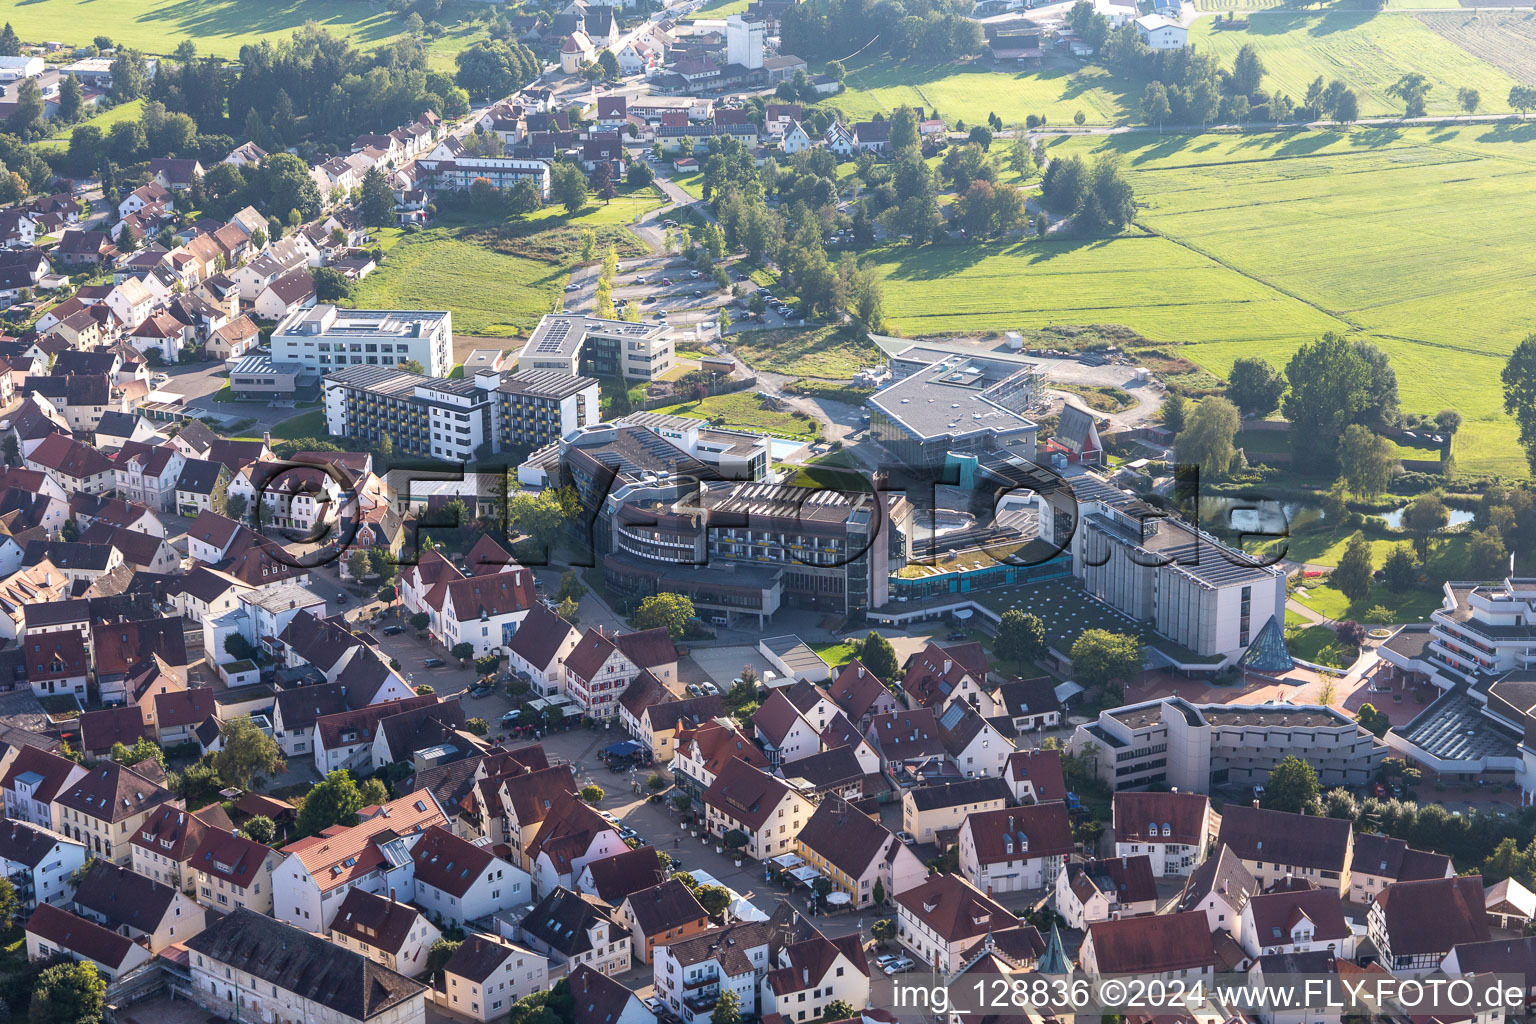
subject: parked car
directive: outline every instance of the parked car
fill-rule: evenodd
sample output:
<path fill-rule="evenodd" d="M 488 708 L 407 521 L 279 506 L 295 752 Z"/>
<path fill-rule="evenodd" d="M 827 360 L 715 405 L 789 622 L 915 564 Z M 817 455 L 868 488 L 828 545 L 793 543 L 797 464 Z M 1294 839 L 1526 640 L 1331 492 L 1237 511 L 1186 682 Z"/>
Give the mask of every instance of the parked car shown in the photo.
<path fill-rule="evenodd" d="M 686 685 L 686 692 L 691 696 L 696 697 L 704 695 L 700 684 L 694 683 Z"/>
<path fill-rule="evenodd" d="M 969 634 L 962 630 L 958 630 L 948 633 L 946 639 L 949 641 L 965 641 L 969 639 Z"/>
<path fill-rule="evenodd" d="M 896 838 L 901 842 L 907 845 L 915 845 L 915 837 L 909 832 L 901 831 L 896 834 Z"/>
<path fill-rule="evenodd" d="M 433 669 L 442 667 L 446 665 L 444 659 L 433 657 L 429 657 L 424 660 L 424 667 L 428 669 Z"/>
<path fill-rule="evenodd" d="M 488 696 L 495 691 L 495 686 L 488 683 L 480 683 L 470 689 L 470 696 L 477 698 Z"/>
<path fill-rule="evenodd" d="M 517 722 L 521 714 L 521 709 L 512 709 L 501 716 L 499 721 L 503 724 L 513 724 Z"/>
<path fill-rule="evenodd" d="M 384 635 L 389 636 L 398 635 L 404 631 L 404 627 L 397 624 L 385 626 L 382 631 Z"/>
<path fill-rule="evenodd" d="M 906 972 L 912 970 L 915 966 L 915 962 L 911 959 L 906 957 L 902 957 L 883 969 L 887 975 L 893 975 Z"/>
<path fill-rule="evenodd" d="M 564 287 L 564 292 L 573 292 L 579 290 L 580 286 L 576 283 L 573 282 Z"/>
<path fill-rule="evenodd" d="M 900 954 L 886 954 L 876 958 L 875 963 L 879 969 L 883 970 L 891 964 L 903 958 Z"/>

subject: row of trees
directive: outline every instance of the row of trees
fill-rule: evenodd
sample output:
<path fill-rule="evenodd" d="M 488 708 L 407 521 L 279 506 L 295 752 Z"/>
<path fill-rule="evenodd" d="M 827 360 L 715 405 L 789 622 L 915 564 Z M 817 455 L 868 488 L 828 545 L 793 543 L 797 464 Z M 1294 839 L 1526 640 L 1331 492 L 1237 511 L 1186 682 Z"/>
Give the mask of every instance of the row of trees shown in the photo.
<path fill-rule="evenodd" d="M 1112 233 L 1121 230 L 1131 221 L 1135 210 L 1134 192 L 1119 160 L 1112 155 L 1105 155 L 1090 163 L 1078 155 L 1052 158 L 1042 181 L 1041 192 L 1043 203 L 1054 212 L 1072 218 L 1077 229 L 1089 234 Z"/>
<path fill-rule="evenodd" d="M 980 25 L 969 17 L 972 6 L 968 0 L 831 0 L 826 4 L 796 4 L 780 16 L 783 51 L 800 54 L 810 60 L 829 60 L 857 53 L 887 53 L 896 58 L 921 57 L 934 61 L 979 54 L 985 42 Z"/>

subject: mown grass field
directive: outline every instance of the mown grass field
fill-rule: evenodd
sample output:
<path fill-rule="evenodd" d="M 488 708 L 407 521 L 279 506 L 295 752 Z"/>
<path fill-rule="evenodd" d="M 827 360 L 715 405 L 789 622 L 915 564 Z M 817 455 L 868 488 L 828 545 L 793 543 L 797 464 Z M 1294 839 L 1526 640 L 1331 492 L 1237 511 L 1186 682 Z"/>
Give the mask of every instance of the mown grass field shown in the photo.
<path fill-rule="evenodd" d="M 244 44 L 284 38 L 309 21 L 366 49 L 389 41 L 403 33 L 402 19 L 383 4 L 366 4 L 358 0 L 288 0 L 284 2 L 240 2 L 236 0 L 114 0 L 110 4 L 86 0 L 0 0 L 0 21 L 9 21 L 24 41 L 58 40 L 78 45 L 90 42 L 95 35 L 105 34 L 117 42 L 153 54 L 169 54 L 182 39 L 194 39 L 199 53 L 235 57 Z M 469 22 L 470 15 L 482 13 L 477 4 L 449 3 L 436 18 L 447 30 L 443 36 L 429 43 L 434 65 L 451 68 L 453 54 L 485 36 L 483 21 Z"/>
<path fill-rule="evenodd" d="M 1431 413 L 1450 406 L 1466 417 L 1454 451 L 1462 471 L 1527 476 L 1513 423 L 1503 412 L 1499 375 L 1508 352 L 1532 329 L 1528 313 L 1536 299 L 1536 265 L 1527 257 L 1529 226 L 1536 221 L 1536 194 L 1527 187 L 1536 158 L 1536 122 L 1426 128 L 1362 127 L 1351 130 L 1162 136 L 1139 134 L 1057 141 L 1052 152 L 1116 153 L 1124 160 L 1136 192 L 1140 230 L 1113 239 L 1044 241 L 969 247 L 884 248 L 871 254 L 885 280 L 887 314 L 902 335 L 1027 328 L 1058 324 L 1124 324 L 1157 341 L 1182 344 L 1179 354 L 1220 376 L 1242 355 L 1259 355 L 1282 367 L 1299 345 L 1331 329 L 1371 339 L 1388 351 L 1396 368 L 1404 410 Z"/>
<path fill-rule="evenodd" d="M 877 346 L 848 332 L 832 328 L 811 329 L 769 329 L 738 332 L 730 338 L 730 347 L 734 353 L 754 369 L 845 381 L 859 369 L 880 362 L 882 355 Z"/>
<path fill-rule="evenodd" d="M 1215 19 L 1200 19 L 1190 30 L 1190 44 L 1214 56 L 1222 66 L 1229 66 L 1242 44 L 1252 43 L 1266 66 L 1265 89 L 1287 93 L 1299 103 L 1314 78 L 1340 79 L 1359 93 L 1361 117 L 1402 114 L 1404 103 L 1385 92 L 1405 72 L 1418 71 L 1433 85 L 1425 101 L 1428 114 L 1460 113 L 1456 92 L 1463 86 L 1479 89 L 1484 111 L 1507 111 L 1508 88 L 1517 83 L 1508 74 L 1439 34 L 1412 13 L 1392 13 L 1264 11 L 1248 15 L 1247 29 L 1223 29 Z"/>
<path fill-rule="evenodd" d="M 936 108 L 950 127 L 963 120 L 967 126 L 986 123 L 988 113 L 997 113 L 1007 124 L 1022 123 L 1029 114 L 1044 115 L 1052 124 L 1070 124 L 1076 111 L 1082 110 L 1089 124 L 1121 123 L 1136 109 L 1143 84 L 1122 82 L 1103 68 L 1091 66 L 1059 67 L 1027 72 L 997 69 L 977 60 L 931 64 L 882 59 L 850 62 L 844 91 L 828 100 L 858 121 L 905 104 L 931 112 Z"/>
<path fill-rule="evenodd" d="M 38 148 L 67 148 L 75 130 L 82 125 L 89 125 L 98 129 L 105 135 L 110 131 L 111 126 L 121 121 L 140 120 L 145 102 L 141 99 L 120 104 L 105 110 L 85 120 L 65 128 L 56 135 L 34 143 Z"/>
<path fill-rule="evenodd" d="M 1472 54 L 1525 82 L 1536 81 L 1536 12 L 1457 10 L 1453 12 L 1419 15 L 1419 20 L 1433 31 Z"/>
<path fill-rule="evenodd" d="M 1441 607 L 1443 595 L 1439 589 L 1414 589 L 1399 593 L 1395 593 L 1382 584 L 1375 584 L 1365 599 L 1353 602 L 1333 586 L 1319 585 L 1300 588 L 1292 593 L 1292 598 L 1310 609 L 1336 621 L 1351 619 L 1364 622 L 1366 614 L 1372 607 L 1381 606 L 1393 614 L 1393 623 L 1410 623 L 1428 619 L 1431 613 Z"/>
<path fill-rule="evenodd" d="M 707 420 L 728 427 L 765 433 L 779 437 L 809 440 L 819 440 L 821 430 L 814 420 L 796 415 L 790 411 L 780 411 L 769 408 L 763 399 L 749 391 L 707 397 L 701 402 L 691 401 L 654 410 L 661 413 Z"/>
<path fill-rule="evenodd" d="M 697 9 L 686 20 L 715 20 L 724 19 L 734 14 L 744 14 L 748 7 L 748 0 L 716 0 Z"/>
<path fill-rule="evenodd" d="M 359 283 L 352 300 L 358 308 L 451 309 L 455 333 L 503 336 L 529 331 L 543 314 L 550 311 L 565 282 L 568 268 L 524 257 L 497 252 L 462 237 L 454 229 L 434 229 L 403 237 L 391 250 L 384 265 Z"/>

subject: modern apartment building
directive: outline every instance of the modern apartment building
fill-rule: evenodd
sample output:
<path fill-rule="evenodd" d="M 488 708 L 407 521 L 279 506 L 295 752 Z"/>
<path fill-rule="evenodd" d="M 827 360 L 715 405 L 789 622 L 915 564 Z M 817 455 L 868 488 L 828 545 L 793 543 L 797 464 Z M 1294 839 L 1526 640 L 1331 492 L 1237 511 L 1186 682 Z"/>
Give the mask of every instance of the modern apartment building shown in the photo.
<path fill-rule="evenodd" d="M 519 354 L 517 368 L 552 370 L 573 376 L 585 373 L 601 377 L 647 380 L 658 379 L 676 364 L 670 329 L 662 324 L 635 323 L 575 314 L 544 315 Z"/>
<path fill-rule="evenodd" d="M 427 376 L 446 377 L 452 366 L 452 320 L 450 311 L 353 310 L 324 304 L 295 311 L 280 322 L 270 338 L 271 361 L 296 365 L 325 374 L 344 366 L 361 365 L 393 366 L 414 360 Z"/>
<path fill-rule="evenodd" d="M 1096 721 L 1077 726 L 1069 746 L 1073 753 L 1094 758 L 1099 777 L 1118 790 L 1165 784 L 1182 792 L 1207 793 L 1212 787 L 1263 784 L 1272 768 L 1286 757 L 1294 755 L 1315 767 L 1322 788 L 1363 786 L 1373 779 L 1387 747 L 1349 717 L 1329 707 L 1292 705 L 1193 704 L 1175 696 L 1101 711 Z"/>
<path fill-rule="evenodd" d="M 1078 506 L 1077 523 L 1070 540 L 1074 575 L 1081 579 L 1088 593 L 1123 613 L 1149 623 L 1173 644 L 1152 646 L 1154 651 L 1177 668 L 1210 670 L 1239 659 L 1272 617 L 1283 622 L 1286 593 L 1285 576 L 1279 569 L 1261 564 L 1180 520 L 1167 516 L 1090 473 L 1070 480 Z M 1042 537 L 1048 525 L 1042 517 Z"/>
<path fill-rule="evenodd" d="M 504 376 L 496 371 L 484 371 L 467 380 L 425 376 L 393 367 L 361 365 L 342 368 L 327 375 L 323 383 L 328 433 L 334 436 L 355 437 L 375 442 L 388 435 L 398 452 L 467 462 L 487 442 L 495 452 L 515 447 L 543 447 L 575 429 L 597 422 L 599 415 L 599 382 L 591 377 L 575 377 L 552 371 L 532 370 Z"/>

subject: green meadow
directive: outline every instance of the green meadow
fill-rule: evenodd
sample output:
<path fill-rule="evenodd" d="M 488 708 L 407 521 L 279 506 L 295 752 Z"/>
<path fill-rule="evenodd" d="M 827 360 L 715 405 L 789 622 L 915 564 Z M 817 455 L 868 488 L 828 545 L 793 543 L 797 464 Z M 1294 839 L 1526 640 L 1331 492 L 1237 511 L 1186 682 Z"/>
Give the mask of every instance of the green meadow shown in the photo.
<path fill-rule="evenodd" d="M 1028 114 L 1044 115 L 1052 124 L 1069 124 L 1080 109 L 1090 125 L 1123 123 L 1136 108 L 1142 86 L 1128 85 L 1101 67 L 1086 65 L 1057 66 L 1027 72 L 1000 69 L 977 59 L 936 64 L 884 59 L 849 61 L 844 91 L 828 100 L 855 120 L 867 119 L 876 113 L 887 115 L 896 107 L 905 105 L 938 111 L 947 124 L 986 124 L 988 113 L 997 113 L 1006 123 L 1022 123 Z"/>
<path fill-rule="evenodd" d="M 1536 299 L 1536 265 L 1526 256 L 1536 197 L 1528 185 L 1536 158 L 1536 124 L 1503 124 L 1159 137 L 1148 133 L 1055 141 L 1052 153 L 1118 154 L 1131 174 L 1139 208 L 1136 227 L 1119 237 L 965 247 L 885 248 L 873 254 L 886 283 L 886 309 L 896 328 L 907 335 L 1067 324 L 1122 323 L 1157 341 L 1179 344 L 1181 354 L 1220 376 L 1242 355 L 1260 355 L 1281 367 L 1299 345 L 1330 329 L 1372 339 L 1393 356 L 1405 410 L 1430 413 L 1453 406 L 1467 418 L 1455 450 L 1462 470 L 1524 476 L 1527 471 L 1512 422 L 1503 412 L 1498 376 L 1506 356 L 1532 327 L 1528 313 Z"/>
<path fill-rule="evenodd" d="M 244 44 L 284 38 L 309 21 L 364 48 L 372 48 L 403 33 L 403 20 L 382 4 L 366 4 L 358 0 L 281 0 L 254 2 L 231 0 L 69 0 L 0 0 L 0 21 L 9 21 L 22 38 L 29 41 L 56 40 L 77 45 L 89 43 L 95 35 L 107 35 L 117 42 L 149 53 L 168 54 L 182 39 L 194 39 L 199 53 L 235 57 Z M 451 68 L 453 54 L 485 36 L 482 22 L 470 23 L 466 15 L 478 12 L 477 5 L 461 4 L 445 8 L 437 17 L 448 31 L 429 45 L 434 65 Z"/>
<path fill-rule="evenodd" d="M 1230 66 L 1239 48 L 1246 43 L 1255 46 L 1268 72 L 1263 87 L 1273 92 L 1284 92 L 1300 102 L 1314 78 L 1341 79 L 1359 94 L 1361 117 L 1403 114 L 1403 103 L 1385 91 L 1405 73 L 1413 70 L 1424 75 L 1432 85 L 1425 102 L 1428 115 L 1460 113 L 1456 95 L 1462 86 L 1478 89 L 1484 112 L 1508 112 L 1507 95 L 1516 79 L 1440 34 L 1413 13 L 1273 10 L 1247 14 L 1247 29 L 1226 29 L 1218 19 L 1202 18 L 1190 30 L 1191 45 L 1214 55 L 1223 66 Z"/>

